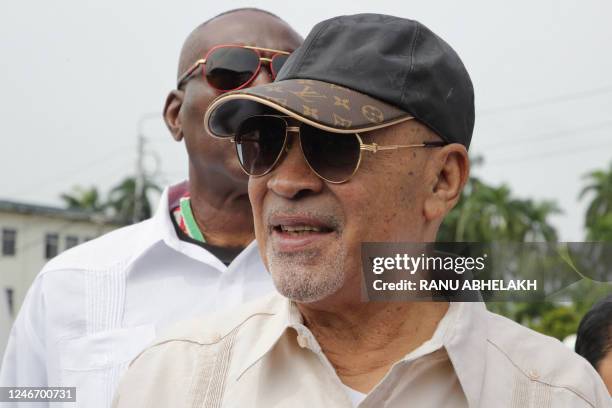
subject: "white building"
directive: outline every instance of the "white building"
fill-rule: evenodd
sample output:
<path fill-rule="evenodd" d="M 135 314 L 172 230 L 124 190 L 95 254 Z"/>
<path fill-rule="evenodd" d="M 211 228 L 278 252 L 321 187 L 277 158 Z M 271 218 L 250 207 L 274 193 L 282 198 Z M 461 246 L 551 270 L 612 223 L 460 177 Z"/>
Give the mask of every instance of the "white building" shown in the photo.
<path fill-rule="evenodd" d="M 9 314 L 8 307 L 4 308 L 0 308 L 0 355 L 3 355 L 6 346 L 11 325 L 11 319 Z M 6 298 L 5 293 L 0 291 L 0 304 L 8 304 Z"/>
<path fill-rule="evenodd" d="M 117 228 L 120 224 L 84 211 L 71 210 L 0 200 L 0 346 L 4 345 L 8 332 L 5 321 L 7 315 L 11 321 L 16 316 L 29 287 L 37 274 L 48 260 L 64 250 Z"/>

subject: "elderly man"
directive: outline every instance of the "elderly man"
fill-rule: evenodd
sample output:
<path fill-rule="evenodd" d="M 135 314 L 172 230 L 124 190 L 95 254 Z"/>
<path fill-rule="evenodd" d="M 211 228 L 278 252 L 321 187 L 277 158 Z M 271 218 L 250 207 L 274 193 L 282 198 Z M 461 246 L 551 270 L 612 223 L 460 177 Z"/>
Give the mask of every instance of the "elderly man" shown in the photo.
<path fill-rule="evenodd" d="M 238 9 L 219 15 L 196 28 L 185 41 L 179 59 L 177 88 L 168 95 L 164 109 L 164 119 L 175 140 L 184 140 L 189 159 L 189 181 L 166 189 L 154 217 L 139 224 L 118 230 L 66 252 L 48 263 L 32 285 L 15 323 L 2 366 L 0 386 L 76 386 L 76 407 L 109 407 L 119 378 L 129 362 L 155 338 L 157 331 L 179 320 L 221 309 L 225 310 L 274 289 L 254 242 L 252 215 L 247 193 L 247 176 L 242 172 L 230 144 L 206 135 L 202 118 L 210 102 L 222 92 L 271 82 L 290 53 L 302 43 L 301 37 L 281 19 L 265 11 L 254 9 Z"/>
<path fill-rule="evenodd" d="M 227 94 L 212 103 L 204 120 L 215 135 L 232 138 L 244 170 L 250 175 L 249 194 L 254 211 L 255 231 L 262 256 L 279 293 L 219 317 L 214 324 L 188 323 L 165 336 L 136 359 L 120 385 L 116 406 L 288 407 L 598 407 L 609 406 L 608 397 L 593 368 L 559 343 L 487 311 L 482 303 L 419 302 L 362 302 L 361 242 L 433 242 L 442 219 L 456 203 L 468 176 L 468 149 L 474 124 L 473 88 L 465 68 L 451 47 L 420 23 L 390 16 L 366 14 L 334 18 L 318 24 L 287 62 L 274 83 Z"/>

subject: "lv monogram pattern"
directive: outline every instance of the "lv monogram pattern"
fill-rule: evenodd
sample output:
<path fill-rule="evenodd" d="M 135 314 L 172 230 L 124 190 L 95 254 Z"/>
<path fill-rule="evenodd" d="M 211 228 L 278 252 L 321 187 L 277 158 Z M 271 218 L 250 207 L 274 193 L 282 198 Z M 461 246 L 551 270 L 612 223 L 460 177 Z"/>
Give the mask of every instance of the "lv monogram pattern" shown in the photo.
<path fill-rule="evenodd" d="M 302 116 L 334 128 L 355 129 L 361 129 L 391 121 L 409 115 L 395 107 L 344 87 L 319 81 L 304 79 L 298 80 L 287 80 L 241 91 L 242 93 L 250 94 L 270 100 Z"/>

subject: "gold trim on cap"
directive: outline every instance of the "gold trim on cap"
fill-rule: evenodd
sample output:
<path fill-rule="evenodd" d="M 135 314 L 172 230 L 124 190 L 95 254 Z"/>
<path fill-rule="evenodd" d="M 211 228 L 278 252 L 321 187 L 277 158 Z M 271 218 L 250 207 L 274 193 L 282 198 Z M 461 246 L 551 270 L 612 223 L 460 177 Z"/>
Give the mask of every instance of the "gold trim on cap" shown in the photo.
<path fill-rule="evenodd" d="M 213 133 L 209 126 L 210 117 L 214 110 L 227 101 L 241 99 L 254 101 L 270 107 L 306 124 L 329 132 L 343 134 L 349 134 L 367 132 L 383 128 L 401 123 L 405 121 L 414 119 L 414 117 L 409 115 L 397 119 L 392 121 L 375 125 L 353 129 L 337 129 L 314 121 L 298 114 L 272 101 L 265 98 L 249 94 L 242 93 L 230 94 L 222 95 L 211 103 L 204 116 L 204 121 L 205 131 L 213 137 L 225 139 L 230 136 L 219 136 Z"/>

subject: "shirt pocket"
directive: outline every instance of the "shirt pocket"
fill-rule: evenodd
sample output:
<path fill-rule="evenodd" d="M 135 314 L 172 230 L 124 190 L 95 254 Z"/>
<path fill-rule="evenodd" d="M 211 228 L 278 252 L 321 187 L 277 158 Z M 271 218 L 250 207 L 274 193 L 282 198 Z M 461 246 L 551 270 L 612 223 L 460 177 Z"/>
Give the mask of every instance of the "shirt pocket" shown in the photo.
<path fill-rule="evenodd" d="M 66 403 L 69 407 L 106 408 L 111 406 L 112 400 L 120 378 L 130 362 L 155 339 L 155 326 L 151 324 L 105 331 L 82 337 L 61 340 L 58 345 L 61 380 L 61 386 L 76 387 L 76 403 Z"/>

